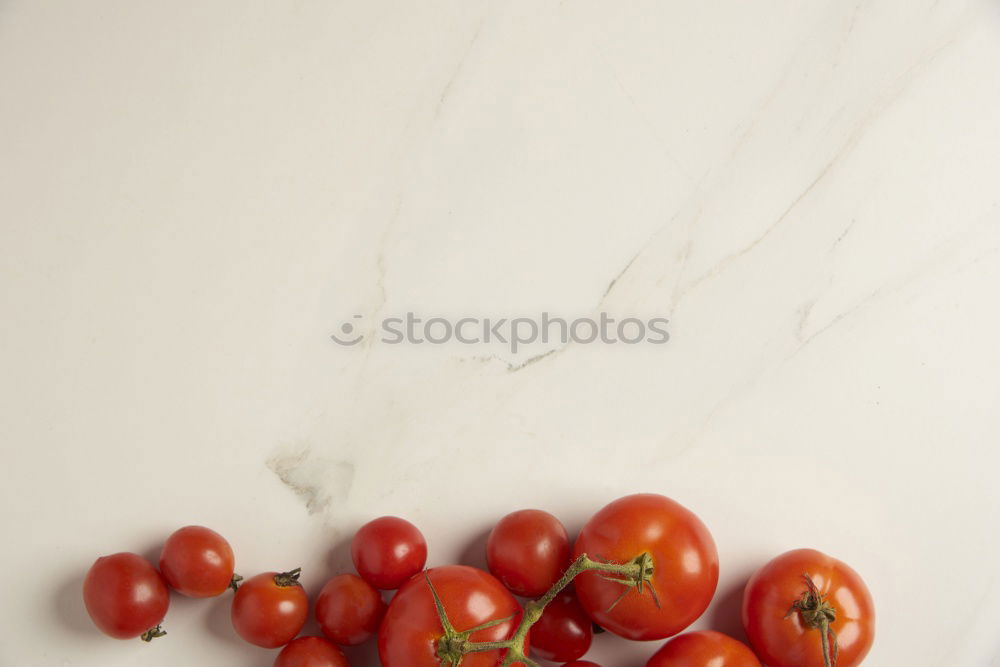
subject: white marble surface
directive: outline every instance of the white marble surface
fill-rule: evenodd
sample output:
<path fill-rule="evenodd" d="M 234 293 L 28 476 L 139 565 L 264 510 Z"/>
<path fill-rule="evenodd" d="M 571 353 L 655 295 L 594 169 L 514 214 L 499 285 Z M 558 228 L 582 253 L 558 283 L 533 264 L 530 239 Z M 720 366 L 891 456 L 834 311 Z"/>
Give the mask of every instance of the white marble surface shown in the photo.
<path fill-rule="evenodd" d="M 166 533 L 189 522 L 212 525 L 232 539 L 242 573 L 302 565 L 312 589 L 346 562 L 343 545 L 359 522 L 383 513 L 405 514 L 425 529 L 434 563 L 478 558 L 483 533 L 499 515 L 528 505 L 551 509 L 575 527 L 607 500 L 638 489 L 663 492 L 694 508 L 712 529 L 724 562 L 719 597 L 700 625 L 732 630 L 740 586 L 753 568 L 785 549 L 811 545 L 851 562 L 869 582 L 881 614 L 877 643 L 867 664 L 887 667 L 1000 665 L 1000 621 L 988 602 L 1000 595 L 997 474 L 1000 384 L 1000 3 L 963 0 L 616 2 L 360 1 L 74 2 L 11 0 L 0 4 L 0 313 L 3 571 L 0 664 L 21 666 L 200 665 L 267 667 L 273 654 L 243 645 L 231 634 L 225 602 L 174 601 L 167 639 L 148 645 L 104 639 L 89 626 L 77 594 L 84 571 L 98 554 L 124 550 L 154 553 Z M 366 324 L 406 311 L 450 315 L 595 314 L 669 316 L 672 340 L 663 346 L 538 345 L 518 355 L 484 346 L 335 346 L 327 336 L 357 313 Z M 600 642 L 593 655 L 607 667 L 638 666 L 654 647 Z"/>

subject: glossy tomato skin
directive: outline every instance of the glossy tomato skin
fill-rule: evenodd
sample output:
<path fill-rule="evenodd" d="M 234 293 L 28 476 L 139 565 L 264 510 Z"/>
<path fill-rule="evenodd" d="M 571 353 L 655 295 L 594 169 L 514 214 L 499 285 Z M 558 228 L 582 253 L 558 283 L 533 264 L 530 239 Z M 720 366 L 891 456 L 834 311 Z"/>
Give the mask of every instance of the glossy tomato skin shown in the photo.
<path fill-rule="evenodd" d="M 593 624 L 571 590 L 564 590 L 546 606 L 541 617 L 531 628 L 531 641 L 533 654 L 546 660 L 562 663 L 579 659 L 589 650 L 593 635 Z"/>
<path fill-rule="evenodd" d="M 380 590 L 396 590 L 414 575 L 423 570 L 427 556 L 427 544 L 421 532 L 411 523 L 398 517 L 384 516 L 371 521 L 360 528 L 353 538 L 351 546 L 352 559 L 356 569 L 363 579 Z"/>
<path fill-rule="evenodd" d="M 451 565 L 431 569 L 426 572 L 439 596 L 450 621 L 457 631 L 467 630 L 490 621 L 511 617 L 510 621 L 472 633 L 471 641 L 502 641 L 512 636 L 521 618 L 521 610 L 515 598 L 497 579 L 487 572 L 467 566 Z M 382 667 L 440 667 L 440 661 L 436 654 L 437 642 L 443 633 L 430 588 L 423 575 L 410 579 L 393 597 L 379 630 L 378 649 Z M 495 667 L 503 658 L 499 650 L 468 654 L 462 662 L 463 667 Z"/>
<path fill-rule="evenodd" d="M 650 658 L 645 667 L 761 667 L 761 664 L 749 647 L 737 640 L 721 633 L 712 631 L 699 631 L 678 635 L 668 642 Z"/>
<path fill-rule="evenodd" d="M 631 590 L 615 605 L 625 589 L 622 584 L 609 581 L 592 571 L 581 574 L 574 582 L 579 600 L 593 620 L 602 627 L 618 635 L 635 640 L 653 640 L 666 638 L 683 630 L 703 613 L 712 599 L 718 583 L 719 563 L 716 547 L 708 530 L 694 514 L 673 500 L 657 494 L 637 494 L 618 499 L 602 509 L 589 520 L 582 530 L 575 544 L 574 557 L 586 554 L 595 560 L 625 564 L 645 552 L 650 555 L 654 569 L 652 584 L 662 605 L 658 606 L 649 591 Z"/>
<path fill-rule="evenodd" d="M 160 570 L 170 587 L 186 596 L 200 598 L 219 596 L 229 588 L 233 577 L 235 561 L 233 551 L 228 542 L 216 532 L 202 526 L 188 526 L 175 531 L 167 540 L 160 556 Z"/>
<path fill-rule="evenodd" d="M 569 538 L 565 527 L 555 516 L 540 510 L 527 509 L 515 512 L 503 517 L 492 530 L 487 541 L 487 560 L 490 572 L 503 582 L 505 586 L 517 595 L 525 597 L 540 597 L 562 576 L 569 564 L 571 550 Z"/>
<path fill-rule="evenodd" d="M 315 616 L 324 635 L 329 639 L 338 644 L 351 646 L 361 644 L 377 633 L 380 622 L 386 610 L 386 606 L 379 591 L 355 574 L 341 574 L 332 578 L 325 584 L 316 601 Z"/>
<path fill-rule="evenodd" d="M 265 648 L 278 648 L 288 643 L 298 635 L 307 620 L 309 609 L 308 597 L 301 585 L 296 582 L 285 585 L 278 584 L 287 573 L 266 572 L 252 577 L 242 583 L 233 598 L 231 609 L 231 618 L 234 629 L 247 642 Z"/>
<path fill-rule="evenodd" d="M 87 573 L 83 588 L 83 596 L 88 613 L 97 627 L 108 636 L 119 639 L 130 639 L 138 637 L 159 625 L 166 615 L 169 605 L 169 590 L 160 573 L 144 558 L 136 554 L 124 552 L 98 558 Z"/>
<path fill-rule="evenodd" d="M 336 645 L 325 639 L 318 637 L 301 637 L 292 641 L 284 647 L 275 660 L 273 667 L 349 667 L 348 660 Z"/>
<path fill-rule="evenodd" d="M 745 589 L 742 610 L 743 624 L 755 652 L 768 667 L 824 667 L 820 630 L 806 627 L 798 613 L 788 614 L 792 605 L 807 589 L 806 577 L 810 578 L 819 591 L 836 610 L 836 620 L 830 625 L 836 634 L 839 650 L 837 667 L 854 667 L 860 664 L 873 645 L 875 629 L 875 614 L 873 601 L 867 587 L 857 573 L 844 563 L 813 549 L 799 549 L 782 554 L 765 565 L 752 576 Z"/>

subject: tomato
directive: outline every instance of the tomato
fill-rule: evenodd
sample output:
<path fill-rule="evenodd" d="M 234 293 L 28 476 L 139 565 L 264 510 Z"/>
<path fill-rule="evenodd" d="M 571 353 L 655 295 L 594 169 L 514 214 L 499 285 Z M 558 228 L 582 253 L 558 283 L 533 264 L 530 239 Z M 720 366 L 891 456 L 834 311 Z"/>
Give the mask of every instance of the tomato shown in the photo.
<path fill-rule="evenodd" d="M 231 609 L 231 619 L 235 630 L 247 642 L 265 648 L 275 648 L 285 645 L 297 636 L 307 619 L 309 611 L 309 598 L 298 581 L 299 569 L 284 573 L 268 572 L 251 577 L 240 586 L 233 598 Z"/>
<path fill-rule="evenodd" d="M 145 558 L 133 553 L 118 553 L 98 558 L 87 573 L 83 587 L 83 595 L 86 608 L 95 625 L 105 634 L 118 639 L 130 639 L 142 636 L 146 641 L 159 634 L 155 631 L 166 615 L 169 605 L 169 591 L 160 573 Z"/>
<path fill-rule="evenodd" d="M 532 653 L 544 659 L 554 662 L 565 662 L 579 659 L 589 650 L 593 635 L 592 622 L 571 591 L 564 590 L 546 606 L 541 617 L 531 628 Z"/>
<path fill-rule="evenodd" d="M 511 638 L 520 620 L 521 610 L 513 595 L 496 579 L 486 571 L 462 565 L 449 565 L 428 570 L 425 576 L 413 577 L 393 596 L 379 631 L 378 650 L 383 667 L 439 667 L 442 662 L 437 655 L 438 641 L 444 634 L 427 578 L 432 582 L 452 626 L 457 632 L 467 631 L 489 622 L 511 617 L 509 621 L 472 632 L 470 641 L 501 641 Z M 494 667 L 504 658 L 501 650 L 467 654 L 461 664 L 465 667 Z"/>
<path fill-rule="evenodd" d="M 874 604 L 866 586 L 858 574 L 846 564 L 815 550 L 799 549 L 782 554 L 765 565 L 751 577 L 744 592 L 742 611 L 743 622 L 752 646 L 763 662 L 771 667 L 822 667 L 827 663 L 824 659 L 824 636 L 832 659 L 835 643 L 838 653 L 836 667 L 853 667 L 860 664 L 869 651 L 874 640 L 875 624 Z M 830 632 L 823 632 L 822 623 L 828 623 Z"/>
<path fill-rule="evenodd" d="M 673 638 L 654 654 L 646 664 L 647 667 L 761 667 L 761 663 L 747 646 L 740 641 L 718 632 L 710 631 L 689 632 Z"/>
<path fill-rule="evenodd" d="M 336 645 L 320 637 L 301 637 L 291 642 L 284 647 L 275 660 L 272 667 L 349 667 L 348 660 Z"/>
<path fill-rule="evenodd" d="M 234 554 L 228 542 L 219 534 L 207 528 L 199 526 L 187 526 L 176 531 L 167 540 L 160 556 L 160 570 L 170 587 L 184 595 L 197 598 L 214 597 L 226 591 L 233 584 L 234 568 Z"/>
<path fill-rule="evenodd" d="M 360 528 L 352 540 L 351 553 L 355 567 L 363 579 L 380 590 L 396 590 L 424 568 L 427 555 L 426 541 L 418 529 L 412 524 L 398 517 L 385 516 L 371 521 Z"/>
<path fill-rule="evenodd" d="M 544 594 L 562 575 L 568 566 L 571 552 L 568 534 L 564 526 L 555 516 L 543 511 L 529 509 L 512 513 L 502 518 L 492 530 L 487 541 L 487 558 L 489 570 L 517 595 L 528 597 L 538 597 Z"/>
<path fill-rule="evenodd" d="M 682 631 L 703 613 L 712 599 L 718 582 L 719 562 L 715 544 L 706 527 L 693 513 L 671 499 L 656 494 L 638 494 L 616 500 L 599 511 L 584 526 L 575 544 L 575 557 L 586 554 L 593 559 L 616 563 L 627 563 L 646 553 L 654 569 L 651 579 L 643 589 L 628 586 L 593 571 L 583 572 L 575 581 L 577 596 L 592 619 L 600 626 L 623 637 L 635 640 L 663 639 Z"/>
<path fill-rule="evenodd" d="M 372 586 L 356 575 L 343 573 L 332 578 L 325 584 L 316 602 L 315 615 L 323 634 L 329 639 L 341 645 L 359 645 L 376 633 L 386 608 L 380 593 Z"/>

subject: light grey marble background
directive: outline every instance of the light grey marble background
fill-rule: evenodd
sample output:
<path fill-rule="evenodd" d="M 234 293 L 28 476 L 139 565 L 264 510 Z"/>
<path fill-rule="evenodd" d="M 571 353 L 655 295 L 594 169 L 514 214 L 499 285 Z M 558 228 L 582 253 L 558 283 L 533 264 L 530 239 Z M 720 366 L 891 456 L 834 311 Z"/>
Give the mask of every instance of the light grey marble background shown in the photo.
<path fill-rule="evenodd" d="M 90 627 L 78 596 L 82 575 L 96 556 L 125 549 L 153 555 L 168 532 L 189 522 L 214 526 L 233 542 L 242 574 L 302 565 L 311 590 L 347 563 L 343 544 L 361 522 L 386 512 L 405 515 L 423 527 L 434 563 L 481 560 L 482 536 L 499 515 L 528 505 L 550 509 L 574 528 L 613 497 L 640 490 L 667 493 L 695 510 L 712 529 L 724 564 L 719 596 L 698 626 L 735 631 L 740 587 L 753 569 L 785 549 L 810 545 L 850 562 L 867 578 L 880 613 L 877 643 L 866 664 L 887 667 L 1000 665 L 1000 620 L 989 604 L 998 597 L 1000 388 L 1000 2 L 964 0 L 613 2 L 360 1 L 76 2 L 9 0 L 0 3 L 0 402 L 2 437 L 0 664 L 21 666 L 202 665 L 266 667 L 275 655 L 240 643 L 229 628 L 227 601 L 174 601 L 166 638 L 151 645 L 105 639 Z M 496 346 L 381 344 L 371 335 L 380 318 L 410 311 L 451 316 L 662 316 L 670 319 L 668 345 L 535 345 L 516 355 Z M 592 656 L 606 667 L 640 666 L 654 645 L 623 646 L 602 636 Z M 367 341 L 341 348 L 328 337 L 355 314 Z"/>

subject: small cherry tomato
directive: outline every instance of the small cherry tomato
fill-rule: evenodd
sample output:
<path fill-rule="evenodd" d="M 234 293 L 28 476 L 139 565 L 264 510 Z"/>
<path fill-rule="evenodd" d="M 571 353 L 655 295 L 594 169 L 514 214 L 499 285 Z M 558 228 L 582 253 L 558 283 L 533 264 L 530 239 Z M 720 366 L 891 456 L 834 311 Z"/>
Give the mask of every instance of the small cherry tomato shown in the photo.
<path fill-rule="evenodd" d="M 499 579 L 515 594 L 525 597 L 538 597 L 544 594 L 562 575 L 568 566 L 571 552 L 568 534 L 564 526 L 555 516 L 543 511 L 529 509 L 512 513 L 502 518 L 491 531 L 487 543 L 487 560 L 490 572 Z"/>
<path fill-rule="evenodd" d="M 705 611 L 715 592 L 719 574 L 719 561 L 714 541 L 704 524 L 691 512 L 671 499 L 655 494 L 638 494 L 616 500 L 599 511 L 584 526 L 575 544 L 575 557 L 586 554 L 594 560 L 623 564 L 645 557 L 652 566 L 652 574 L 642 587 L 626 585 L 594 571 L 585 571 L 574 582 L 578 599 L 593 620 L 600 626 L 618 635 L 635 640 L 663 639 L 682 631 Z"/>
<path fill-rule="evenodd" d="M 501 641 L 511 638 L 521 618 L 521 609 L 512 594 L 488 572 L 467 566 L 449 565 L 428 570 L 423 575 L 411 578 L 393 597 L 379 630 L 378 650 L 382 667 L 439 667 L 447 662 L 437 653 L 445 632 L 436 609 L 434 598 L 428 579 L 432 584 L 455 631 L 461 633 L 499 620 L 508 619 L 503 622 L 471 632 L 469 639 L 474 642 Z M 494 650 L 467 654 L 461 661 L 462 667 L 495 667 L 503 658 L 503 651 Z"/>
<path fill-rule="evenodd" d="M 162 634 L 158 627 L 166 615 L 169 605 L 169 591 L 160 573 L 145 558 L 133 553 L 118 553 L 99 558 L 91 567 L 86 576 L 83 587 L 83 595 L 86 608 L 95 625 L 105 634 L 118 639 L 130 639 L 141 636 L 146 641 Z"/>
<path fill-rule="evenodd" d="M 231 619 L 235 630 L 247 642 L 265 648 L 275 648 L 285 645 L 297 636 L 307 619 L 309 611 L 309 598 L 298 581 L 299 569 L 284 573 L 268 572 L 251 577 L 240 586 L 233 598 L 231 610 Z"/>
<path fill-rule="evenodd" d="M 541 617 L 531 628 L 531 636 L 532 652 L 543 659 L 555 662 L 565 662 L 579 659 L 589 650 L 593 635 L 593 626 L 592 621 L 580 605 L 574 593 L 564 590 L 546 606 Z"/>
<path fill-rule="evenodd" d="M 682 634 L 672 639 L 653 655 L 647 663 L 646 667 L 761 667 L 761 664 L 749 647 L 737 640 L 721 633 L 712 631 L 699 631 Z"/>
<path fill-rule="evenodd" d="M 336 645 L 320 637 L 301 637 L 292 641 L 284 647 L 275 660 L 272 667 L 349 667 L 348 660 Z"/>
<path fill-rule="evenodd" d="M 233 585 L 234 569 L 234 554 L 228 542 L 219 534 L 207 528 L 199 526 L 187 526 L 176 531 L 167 540 L 160 556 L 160 570 L 170 587 L 184 595 L 197 598 L 213 597 L 221 594 Z"/>
<path fill-rule="evenodd" d="M 370 521 L 360 528 L 353 538 L 351 546 L 352 557 L 355 567 L 362 578 L 376 588 L 383 590 L 396 590 L 424 568 L 427 555 L 427 547 L 424 537 L 414 525 L 402 518 L 387 516 Z"/>
<path fill-rule="evenodd" d="M 872 646 L 875 629 L 875 611 L 871 596 L 861 577 L 846 564 L 816 550 L 800 549 L 782 554 L 765 565 L 751 577 L 744 592 L 742 611 L 743 623 L 752 646 L 763 662 L 770 667 L 824 667 L 835 663 L 839 667 L 854 667 L 862 662 Z"/>
<path fill-rule="evenodd" d="M 386 608 L 380 592 L 355 574 L 341 574 L 330 579 L 323 588 L 316 602 L 315 615 L 323 634 L 330 640 L 342 645 L 357 645 L 364 642 L 376 633 Z"/>

